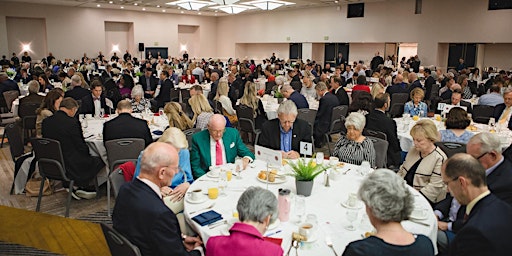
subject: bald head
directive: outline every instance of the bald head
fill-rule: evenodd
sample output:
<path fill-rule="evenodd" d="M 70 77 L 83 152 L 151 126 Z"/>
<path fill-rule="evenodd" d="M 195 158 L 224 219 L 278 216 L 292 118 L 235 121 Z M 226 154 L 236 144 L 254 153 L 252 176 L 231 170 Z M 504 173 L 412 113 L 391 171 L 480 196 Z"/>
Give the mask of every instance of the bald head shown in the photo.
<path fill-rule="evenodd" d="M 413 81 L 417 80 L 417 76 L 416 73 L 411 72 L 411 73 L 408 74 L 408 78 L 409 82 L 413 82 Z"/>
<path fill-rule="evenodd" d="M 208 129 L 211 137 L 216 141 L 221 139 L 223 135 L 226 125 L 226 120 L 224 116 L 219 114 L 214 114 L 209 120 L 208 125 Z"/>
<path fill-rule="evenodd" d="M 395 80 L 396 83 L 402 83 L 403 81 L 403 75 L 401 74 L 397 74 Z"/>
<path fill-rule="evenodd" d="M 179 158 L 176 149 L 169 144 L 161 142 L 154 142 L 147 147 L 143 152 L 141 163 L 141 169 L 140 178 L 144 178 L 149 180 L 161 187 L 170 185 L 173 177 L 178 171 L 178 166 Z"/>

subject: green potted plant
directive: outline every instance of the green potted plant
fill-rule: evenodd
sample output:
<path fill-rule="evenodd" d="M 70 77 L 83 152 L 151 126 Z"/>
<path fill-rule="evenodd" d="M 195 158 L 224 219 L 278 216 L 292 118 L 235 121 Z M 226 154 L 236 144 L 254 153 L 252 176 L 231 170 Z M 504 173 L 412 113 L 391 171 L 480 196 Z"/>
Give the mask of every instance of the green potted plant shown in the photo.
<path fill-rule="evenodd" d="M 284 97 L 280 91 L 279 89 L 276 89 L 274 93 L 274 98 L 277 98 L 278 99 L 278 103 L 281 103 L 282 102 Z"/>
<path fill-rule="evenodd" d="M 303 159 L 298 159 L 296 163 L 290 161 L 289 164 L 292 170 L 292 173 L 288 175 L 295 177 L 296 189 L 298 195 L 310 196 L 312 190 L 314 178 L 321 173 L 327 169 L 322 165 L 317 165 L 315 158 L 313 157 L 307 162 Z"/>

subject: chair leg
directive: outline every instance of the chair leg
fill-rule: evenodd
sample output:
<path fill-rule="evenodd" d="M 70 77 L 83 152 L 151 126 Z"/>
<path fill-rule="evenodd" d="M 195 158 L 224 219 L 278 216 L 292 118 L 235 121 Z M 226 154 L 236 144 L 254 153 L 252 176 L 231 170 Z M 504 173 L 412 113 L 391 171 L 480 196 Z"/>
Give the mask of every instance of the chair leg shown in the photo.
<path fill-rule="evenodd" d="M 2 148 L 4 143 L 5 137 L 5 129 L 4 127 L 4 131 L 2 135 L 2 140 L 0 144 L 0 148 Z"/>
<path fill-rule="evenodd" d="M 111 210 L 110 201 L 110 197 L 111 199 L 110 193 L 110 189 L 111 185 L 110 182 L 109 175 L 107 175 L 107 216 L 110 217 L 111 217 L 111 215 L 110 208 Z"/>
<path fill-rule="evenodd" d="M 326 143 L 328 147 L 329 156 L 330 154 L 331 156 L 331 149 L 329 141 L 329 136 L 330 136 L 329 134 L 325 134 L 326 142 Z"/>
<path fill-rule="evenodd" d="M 69 217 L 69 213 L 70 205 L 72 194 L 74 184 L 74 180 L 71 180 L 69 184 L 69 190 L 67 199 L 66 208 L 65 216 L 66 218 Z"/>
<path fill-rule="evenodd" d="M 44 175 L 42 175 L 42 179 L 40 185 L 39 193 L 38 195 L 38 199 L 36 207 L 36 212 L 39 212 L 40 208 L 41 201 L 42 197 L 44 184 L 45 180 L 46 179 Z"/>

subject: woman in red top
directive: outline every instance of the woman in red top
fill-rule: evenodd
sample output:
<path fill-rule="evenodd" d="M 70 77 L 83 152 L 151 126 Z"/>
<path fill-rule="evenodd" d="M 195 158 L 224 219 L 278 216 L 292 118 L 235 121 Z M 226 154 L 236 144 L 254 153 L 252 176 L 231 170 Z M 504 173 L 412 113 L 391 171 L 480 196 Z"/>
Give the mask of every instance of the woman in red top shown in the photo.
<path fill-rule="evenodd" d="M 187 69 L 186 72 L 186 74 L 182 76 L 182 81 L 187 84 L 194 84 L 196 80 L 195 81 L 195 77 L 191 74 L 191 70 L 189 69 Z"/>
<path fill-rule="evenodd" d="M 370 93 L 370 88 L 367 84 L 366 86 L 366 77 L 363 75 L 359 75 L 356 80 L 357 84 L 352 88 L 352 91 L 356 91 L 360 90 L 365 91 L 369 93 Z"/>

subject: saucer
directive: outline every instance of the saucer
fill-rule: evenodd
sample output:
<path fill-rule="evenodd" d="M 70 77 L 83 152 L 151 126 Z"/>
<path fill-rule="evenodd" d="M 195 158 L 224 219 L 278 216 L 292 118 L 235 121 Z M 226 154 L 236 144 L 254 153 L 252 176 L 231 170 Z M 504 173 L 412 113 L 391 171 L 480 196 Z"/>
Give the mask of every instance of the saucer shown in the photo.
<path fill-rule="evenodd" d="M 311 235 L 313 236 L 307 239 L 309 240 L 303 241 L 301 242 L 308 243 L 312 243 L 316 241 L 317 241 L 317 235 L 315 234 L 313 235 Z"/>
<path fill-rule="evenodd" d="M 358 209 L 362 208 L 362 203 L 360 202 L 355 202 L 357 203 L 353 206 L 349 206 L 345 201 L 342 201 L 340 204 L 344 207 L 348 209 Z"/>
<path fill-rule="evenodd" d="M 206 196 L 202 196 L 200 199 L 196 200 L 192 200 L 192 198 L 193 197 L 189 196 L 185 198 L 188 203 L 195 204 L 199 204 L 207 201 L 208 199 L 208 197 Z"/>
<path fill-rule="evenodd" d="M 206 177 L 207 176 L 211 178 L 218 178 L 219 177 L 219 173 L 216 174 L 216 175 L 212 173 L 210 171 L 206 173 Z"/>
<path fill-rule="evenodd" d="M 277 218 L 274 222 L 267 227 L 267 231 L 272 230 L 280 226 L 281 223 L 279 219 Z"/>

